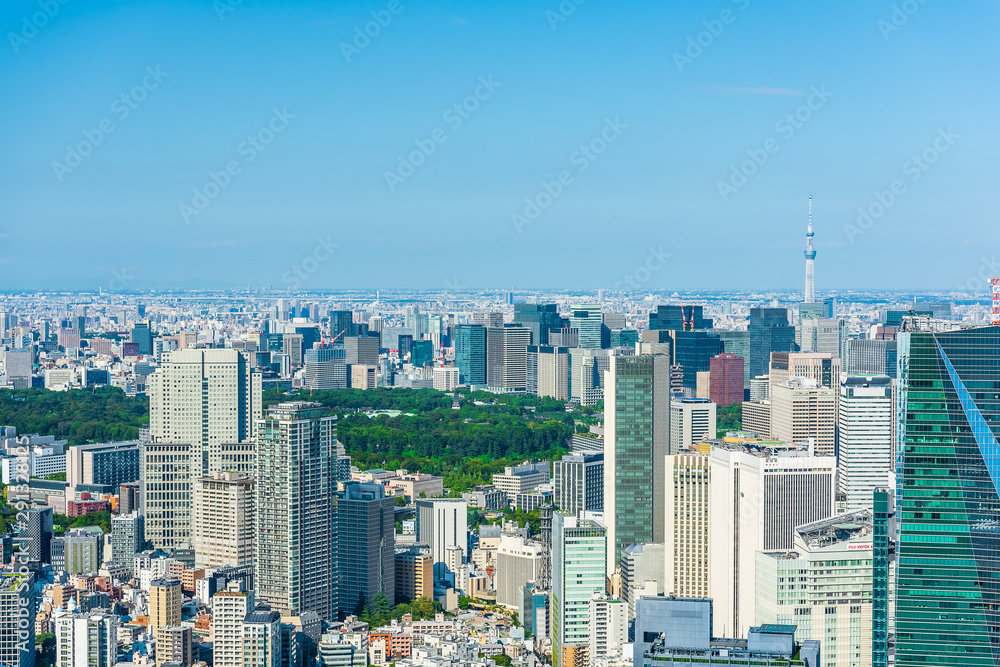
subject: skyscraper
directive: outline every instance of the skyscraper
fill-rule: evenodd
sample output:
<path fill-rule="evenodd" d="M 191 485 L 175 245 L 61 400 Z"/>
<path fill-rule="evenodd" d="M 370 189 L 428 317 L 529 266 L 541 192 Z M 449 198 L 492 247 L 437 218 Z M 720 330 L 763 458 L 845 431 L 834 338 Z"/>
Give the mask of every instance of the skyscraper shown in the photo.
<path fill-rule="evenodd" d="M 720 636 L 744 636 L 755 618 L 756 552 L 760 550 L 787 550 L 793 548 L 795 527 L 832 516 L 834 509 L 836 460 L 833 456 L 821 457 L 810 456 L 804 451 L 773 450 L 753 445 L 712 446 L 709 459 L 710 473 L 709 514 L 709 595 L 715 602 L 715 635 Z"/>
<path fill-rule="evenodd" d="M 556 304 L 546 304 L 514 303 L 513 322 L 525 327 L 531 331 L 531 344 L 536 346 L 543 345 L 548 345 L 548 334 L 551 329 L 557 329 L 561 327 L 561 321 Z"/>
<path fill-rule="evenodd" d="M 554 664 L 563 664 L 563 650 L 565 646 L 589 645 L 592 632 L 590 613 L 590 603 L 594 593 L 603 593 L 606 583 L 607 540 L 605 527 L 592 519 L 581 519 L 565 511 L 553 512 L 552 523 L 552 592 L 551 607 L 553 615 L 553 651 L 559 658 Z"/>
<path fill-rule="evenodd" d="M 342 389 L 348 387 L 348 375 L 345 348 L 338 346 L 331 346 L 321 345 L 306 351 L 304 355 L 303 386 L 310 390 L 325 390 Z"/>
<path fill-rule="evenodd" d="M 223 443 L 242 442 L 252 439 L 254 421 L 261 416 L 261 375 L 252 371 L 252 365 L 241 351 L 229 349 L 182 349 L 167 354 L 162 367 L 148 377 L 148 390 L 150 397 L 150 437 L 152 442 L 186 443 L 193 446 L 196 466 L 200 466 L 203 474 L 208 474 L 210 451 Z"/>
<path fill-rule="evenodd" d="M 744 395 L 745 371 L 744 373 L 745 359 L 731 353 L 723 353 L 710 358 L 710 398 L 712 402 L 721 407 L 743 404 Z"/>
<path fill-rule="evenodd" d="M 1000 653 L 1000 539 L 996 528 L 1000 521 L 1000 446 L 997 441 L 1000 394 L 997 387 L 1000 355 L 1000 326 L 917 332 L 904 319 L 904 331 L 899 334 L 899 409 L 904 420 L 897 432 L 897 517 L 899 535 L 896 588 L 896 664 L 934 667 L 947 665 L 994 666 Z"/>
<path fill-rule="evenodd" d="M 608 540 L 608 571 L 613 573 L 619 561 L 622 549 L 636 542 L 663 542 L 664 475 L 663 462 L 667 452 L 669 433 L 669 360 L 665 355 L 640 355 L 636 356 L 612 356 L 606 382 L 605 403 L 604 509 Z"/>
<path fill-rule="evenodd" d="M 417 541 L 430 546 L 434 562 L 435 577 L 444 578 L 446 567 L 446 554 L 449 548 L 458 547 L 462 549 L 464 559 L 468 559 L 468 506 L 464 499 L 421 499 L 416 501 L 417 525 Z"/>
<path fill-rule="evenodd" d="M 530 332 L 527 328 L 508 324 L 501 328 L 491 327 L 486 329 L 486 339 L 487 385 L 492 389 L 502 392 L 527 392 L 527 349 L 530 342 Z"/>
<path fill-rule="evenodd" d="M 789 323 L 786 308 L 757 307 L 751 309 L 748 327 L 750 342 L 749 357 L 748 361 L 750 366 L 749 373 L 751 378 L 767 374 L 771 352 L 784 352 L 795 351 L 795 329 Z"/>
<path fill-rule="evenodd" d="M 804 252 L 806 263 L 804 302 L 809 303 L 815 303 L 814 261 L 816 254 L 813 243 L 814 237 L 811 208 L 812 208 L 812 195 L 809 198 L 809 218 L 806 237 L 806 249 Z"/>
<path fill-rule="evenodd" d="M 382 484 L 348 482 L 338 494 L 336 515 L 338 535 L 338 594 L 340 611 L 350 615 L 372 601 L 379 592 L 385 595 L 390 606 L 395 605 L 395 538 L 393 498 L 385 495 L 385 488 Z"/>
<path fill-rule="evenodd" d="M 337 479 L 335 439 L 336 435 L 336 417 L 326 416 L 320 403 L 290 402 L 271 406 L 265 416 L 257 422 L 256 436 L 257 450 L 255 473 L 255 583 L 257 596 L 274 610 L 298 612 L 312 611 L 329 620 L 336 616 L 336 546 L 334 506 Z"/>
<path fill-rule="evenodd" d="M 579 346 L 585 348 L 602 348 L 602 327 L 603 323 L 601 309 L 601 305 L 597 303 L 585 303 L 583 304 L 575 304 L 570 307 L 570 327 L 579 330 Z"/>
<path fill-rule="evenodd" d="M 716 404 L 707 399 L 695 398 L 685 398 L 675 395 L 670 400 L 668 455 L 678 454 L 707 439 L 716 438 L 717 410 Z"/>
<path fill-rule="evenodd" d="M 178 444 L 158 442 L 145 444 L 142 448 L 142 492 L 146 538 L 156 548 L 174 548 L 191 537 L 191 491 L 195 465 L 192 445 L 185 443 Z"/>
<path fill-rule="evenodd" d="M 467 385 L 486 385 L 486 328 L 478 324 L 460 324 L 455 327 L 455 362 L 460 372 L 460 381 Z"/>
<path fill-rule="evenodd" d="M 579 452 L 565 455 L 559 460 L 553 462 L 554 495 L 553 500 L 554 506 L 578 517 L 582 511 L 603 511 L 604 473 L 604 456 L 602 452 L 588 453 Z"/>
<path fill-rule="evenodd" d="M 543 397 L 550 397 L 562 400 L 569 400 L 569 348 L 530 345 L 527 349 L 527 362 L 528 393 Z"/>
<path fill-rule="evenodd" d="M 211 477 L 197 477 L 193 484 L 193 520 L 191 545 L 195 552 L 195 567 L 236 566 L 253 566 L 254 532 L 254 515 L 253 508 L 254 486 L 253 478 L 249 474 L 238 472 L 215 472 Z"/>
<path fill-rule="evenodd" d="M 680 597 L 709 598 L 709 496 L 711 471 L 708 454 L 697 452 L 683 452 L 666 457 L 665 484 L 664 576 L 664 593 Z"/>
<path fill-rule="evenodd" d="M 134 555 L 145 548 L 144 516 L 136 513 L 111 516 L 111 550 L 112 561 L 114 565 L 122 568 L 129 575 L 134 574 Z"/>
<path fill-rule="evenodd" d="M 872 510 L 873 494 L 876 488 L 885 487 L 889 484 L 889 475 L 894 465 L 892 435 L 893 431 L 892 380 L 885 376 L 845 376 L 841 383 L 838 407 L 838 481 L 839 493 L 844 497 L 848 512 L 864 508 Z"/>
<path fill-rule="evenodd" d="M 770 387 L 771 396 L 770 436 L 783 442 L 807 445 L 811 438 L 817 455 L 835 456 L 837 420 L 837 391 L 831 388 L 819 386 L 810 378 L 794 377 L 787 381 Z"/>

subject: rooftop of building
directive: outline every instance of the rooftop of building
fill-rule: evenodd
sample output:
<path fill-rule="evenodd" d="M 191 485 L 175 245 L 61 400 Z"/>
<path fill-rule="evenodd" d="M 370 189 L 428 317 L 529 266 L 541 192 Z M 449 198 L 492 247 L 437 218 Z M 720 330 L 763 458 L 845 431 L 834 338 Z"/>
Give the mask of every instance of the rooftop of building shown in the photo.
<path fill-rule="evenodd" d="M 873 532 L 873 518 L 870 510 L 866 508 L 856 511 L 838 515 L 825 519 L 800 526 L 795 530 L 811 548 L 820 548 L 834 545 L 834 544 L 862 539 L 871 539 Z"/>

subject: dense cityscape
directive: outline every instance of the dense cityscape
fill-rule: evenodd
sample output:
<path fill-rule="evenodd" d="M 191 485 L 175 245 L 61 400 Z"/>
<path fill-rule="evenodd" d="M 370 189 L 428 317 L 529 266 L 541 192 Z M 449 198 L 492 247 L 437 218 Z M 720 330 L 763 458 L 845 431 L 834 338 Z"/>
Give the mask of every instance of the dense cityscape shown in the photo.
<path fill-rule="evenodd" d="M 997 401 L 998 307 L 977 294 L 898 295 L 893 302 L 862 294 L 816 296 L 812 218 L 806 228 L 804 292 L 783 294 L 477 293 L 11 293 L 0 298 L 0 436 L 4 489 L 2 556 L 0 663 L 14 667 L 202 666 L 241 667 L 483 666 L 654 667 L 658 662 L 849 667 L 920 663 L 993 664 L 997 558 Z"/>
<path fill-rule="evenodd" d="M 0 7 L 3 158 L 0 162 L 0 667 L 1000 667 L 1000 282 L 995 213 L 1000 5 L 994 1 L 842 0 L 838 3 L 395 0 L 5 0 Z"/>

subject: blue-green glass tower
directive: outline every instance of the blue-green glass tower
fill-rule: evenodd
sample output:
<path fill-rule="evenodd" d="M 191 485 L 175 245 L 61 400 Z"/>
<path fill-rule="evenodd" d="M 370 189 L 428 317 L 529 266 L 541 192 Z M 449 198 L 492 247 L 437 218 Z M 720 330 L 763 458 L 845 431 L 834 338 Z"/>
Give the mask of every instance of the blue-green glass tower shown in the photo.
<path fill-rule="evenodd" d="M 977 327 L 935 332 L 901 332 L 899 340 L 899 400 L 901 424 L 897 431 L 897 491 L 896 518 L 899 524 L 898 559 L 896 583 L 896 665 L 958 666 L 1000 666 L 1000 444 L 1000 327 Z"/>
<path fill-rule="evenodd" d="M 888 613 L 891 602 L 890 595 L 890 564 L 894 557 L 893 538 L 893 492 L 885 488 L 879 488 L 874 490 L 873 507 L 873 605 L 872 667 L 887 667 L 888 663 L 889 617 Z"/>
<path fill-rule="evenodd" d="M 486 327 L 476 324 L 460 324 L 455 327 L 455 363 L 459 369 L 461 382 L 468 385 L 486 385 Z"/>

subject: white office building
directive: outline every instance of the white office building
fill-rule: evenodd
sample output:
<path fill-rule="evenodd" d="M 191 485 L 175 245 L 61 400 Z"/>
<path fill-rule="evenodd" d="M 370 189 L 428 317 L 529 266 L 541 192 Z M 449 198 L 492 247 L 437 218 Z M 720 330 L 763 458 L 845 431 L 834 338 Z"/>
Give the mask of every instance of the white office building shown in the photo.
<path fill-rule="evenodd" d="M 710 471 L 709 516 L 709 597 L 714 600 L 714 635 L 728 637 L 744 637 L 754 621 L 756 580 L 756 551 L 792 549 L 796 527 L 832 516 L 834 512 L 836 459 L 832 456 L 811 456 L 803 450 L 776 450 L 754 445 L 713 446 L 709 458 Z"/>
<path fill-rule="evenodd" d="M 699 398 L 684 398 L 675 394 L 670 400 L 670 414 L 668 454 L 673 455 L 687 450 L 691 447 L 707 439 L 716 437 L 717 411 L 716 404 L 707 399 Z"/>
<path fill-rule="evenodd" d="M 54 667 L 113 667 L 117 662 L 117 638 L 118 618 L 112 614 L 102 613 L 77 613 L 76 611 L 56 610 L 52 616 L 53 626 L 56 642 L 56 653 Z"/>
<path fill-rule="evenodd" d="M 873 493 L 876 488 L 889 486 L 889 475 L 894 466 L 892 427 L 893 414 L 892 381 L 888 376 L 847 376 L 841 381 L 838 411 L 839 427 L 839 467 L 838 480 L 839 492 L 844 499 L 848 511 L 873 507 Z"/>

